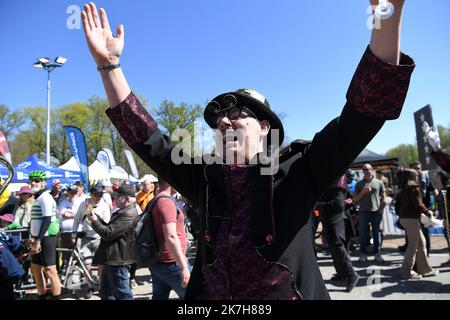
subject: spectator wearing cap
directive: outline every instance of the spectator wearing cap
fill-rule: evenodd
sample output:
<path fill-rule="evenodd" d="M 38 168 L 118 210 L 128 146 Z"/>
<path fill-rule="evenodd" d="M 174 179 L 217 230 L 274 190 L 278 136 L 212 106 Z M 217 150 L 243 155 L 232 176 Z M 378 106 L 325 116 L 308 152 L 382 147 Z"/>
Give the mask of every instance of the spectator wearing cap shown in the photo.
<path fill-rule="evenodd" d="M 57 211 L 58 218 L 60 219 L 60 241 L 61 239 L 60 247 L 70 249 L 73 247 L 72 233 L 73 229 L 74 218 L 82 201 L 79 196 L 79 187 L 73 183 L 66 192 L 66 199 L 58 206 Z M 63 252 L 62 254 L 63 266 L 63 270 L 67 265 L 68 261 L 70 257 L 70 252 Z"/>
<path fill-rule="evenodd" d="M 111 210 L 113 210 L 113 204 L 111 195 L 113 191 L 112 186 L 113 188 L 112 182 L 111 184 L 110 180 L 103 180 L 101 184 L 103 188 L 103 192 L 104 192 L 102 199 L 107 203 Z"/>
<path fill-rule="evenodd" d="M 8 226 L 8 230 L 20 228 L 29 228 L 30 223 L 31 219 L 31 209 L 35 200 L 33 191 L 31 190 L 30 186 L 27 185 L 20 188 L 22 189 L 15 193 L 19 200 L 13 212 L 14 216 L 14 223 Z"/>
<path fill-rule="evenodd" d="M 352 196 L 355 192 L 356 185 L 357 181 L 355 179 L 355 173 L 353 170 L 349 169 L 348 169 L 345 174 L 347 186 L 348 190 L 352 193 Z"/>
<path fill-rule="evenodd" d="M 120 187 L 115 193 L 117 210 L 112 213 L 110 221 L 107 223 L 101 219 L 93 212 L 88 215 L 88 219 L 93 229 L 97 232 L 101 239 L 99 247 L 95 255 L 93 263 L 97 265 L 103 265 L 101 281 L 100 294 L 102 300 L 132 300 L 133 296 L 130 285 L 129 272 L 131 265 L 136 262 L 134 251 L 134 239 L 132 227 L 133 222 L 138 215 L 136 207 L 135 192 L 134 187 L 125 185 Z"/>
<path fill-rule="evenodd" d="M 78 196 L 81 201 L 85 201 L 87 198 L 88 197 L 85 192 L 85 188 L 84 184 L 80 181 L 77 181 L 73 184 L 76 185 L 78 188 Z"/>
<path fill-rule="evenodd" d="M 155 194 L 155 184 L 150 181 L 148 179 L 144 181 L 142 185 L 142 189 L 137 193 L 136 198 L 137 203 L 140 207 L 142 211 L 144 211 L 148 203 L 154 198 Z"/>
<path fill-rule="evenodd" d="M 60 180 L 58 179 L 54 179 L 52 182 L 52 187 L 50 191 L 50 193 L 54 199 L 57 205 L 59 205 L 65 198 L 63 191 L 63 186 Z"/>
<path fill-rule="evenodd" d="M 79 231 L 83 233 L 80 246 L 81 255 L 85 258 L 86 268 L 90 271 L 92 259 L 100 244 L 100 237 L 87 221 L 87 217 L 88 213 L 95 213 L 98 218 L 106 224 L 110 221 L 111 212 L 109 206 L 102 200 L 103 192 L 103 186 L 100 184 L 95 184 L 90 190 L 90 198 L 86 199 L 79 207 L 76 216 L 74 217 L 73 232 Z M 101 273 L 101 266 L 99 266 L 99 276 Z"/>
<path fill-rule="evenodd" d="M 9 214 L 5 214 L 1 216 L 0 217 L 0 227 L 1 229 L 5 229 L 14 222 L 14 215 L 10 213 Z"/>

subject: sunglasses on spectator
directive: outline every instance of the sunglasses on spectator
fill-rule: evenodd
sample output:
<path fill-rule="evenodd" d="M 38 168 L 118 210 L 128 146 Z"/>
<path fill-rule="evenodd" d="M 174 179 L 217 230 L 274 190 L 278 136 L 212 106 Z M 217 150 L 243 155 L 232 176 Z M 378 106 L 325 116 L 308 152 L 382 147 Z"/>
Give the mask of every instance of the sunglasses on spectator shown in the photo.
<path fill-rule="evenodd" d="M 370 171 L 370 169 L 366 168 L 361 169 L 364 171 Z"/>
<path fill-rule="evenodd" d="M 38 183 L 44 181 L 43 179 L 32 179 L 28 182 L 32 183 L 33 182 Z"/>

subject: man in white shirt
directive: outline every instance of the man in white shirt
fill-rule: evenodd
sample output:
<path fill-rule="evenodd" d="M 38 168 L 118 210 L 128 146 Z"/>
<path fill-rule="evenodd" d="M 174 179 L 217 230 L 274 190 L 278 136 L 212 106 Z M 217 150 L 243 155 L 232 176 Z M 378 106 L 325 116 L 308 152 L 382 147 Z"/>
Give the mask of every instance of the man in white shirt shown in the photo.
<path fill-rule="evenodd" d="M 60 247 L 62 248 L 71 249 L 74 245 L 73 241 L 72 232 L 73 228 L 74 218 L 82 201 L 79 196 L 80 191 L 78 185 L 72 184 L 68 189 L 66 193 L 66 198 L 58 207 L 57 211 L 57 215 L 60 220 L 60 234 L 61 240 Z M 62 255 L 63 265 L 63 269 L 66 267 L 70 258 L 70 252 L 63 252 Z"/>
<path fill-rule="evenodd" d="M 111 195 L 112 189 L 112 185 L 110 181 L 111 180 L 104 180 L 101 185 L 102 185 L 103 189 L 103 195 L 102 200 L 106 202 L 111 210 L 112 210 L 113 207 Z"/>
<path fill-rule="evenodd" d="M 80 247 L 81 251 L 81 255 L 85 258 L 86 268 L 90 271 L 93 257 L 100 243 L 100 237 L 91 227 L 86 218 L 89 211 L 95 214 L 106 223 L 108 223 L 110 219 L 111 213 L 109 206 L 102 200 L 103 192 L 103 186 L 100 184 L 95 184 L 90 191 L 90 198 L 86 199 L 79 207 L 73 223 L 73 232 L 81 231 L 83 234 Z"/>

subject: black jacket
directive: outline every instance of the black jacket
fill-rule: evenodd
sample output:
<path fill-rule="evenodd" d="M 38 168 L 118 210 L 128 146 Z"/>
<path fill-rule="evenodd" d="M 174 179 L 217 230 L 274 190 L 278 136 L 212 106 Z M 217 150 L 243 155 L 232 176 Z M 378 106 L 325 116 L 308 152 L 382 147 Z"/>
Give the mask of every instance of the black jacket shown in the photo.
<path fill-rule="evenodd" d="M 134 237 L 132 231 L 132 224 L 134 220 L 138 215 L 138 212 L 134 203 L 116 212 L 111 216 L 111 220 L 107 224 L 100 219 L 92 222 L 91 227 L 101 236 L 101 241 L 92 263 L 100 265 L 106 264 L 115 266 L 128 265 L 135 263 Z"/>
<path fill-rule="evenodd" d="M 303 299 L 330 299 L 315 258 L 311 220 L 311 212 L 320 195 L 332 182 L 337 180 L 381 128 L 385 120 L 398 117 L 405 97 L 412 68 L 412 59 L 402 56 L 402 61 L 411 64 L 406 67 L 389 65 L 381 62 L 368 50 L 362 60 L 347 96 L 348 101 L 340 117 L 335 119 L 316 135 L 311 143 L 301 141 L 293 142 L 279 158 L 279 171 L 272 175 L 260 175 L 261 164 L 250 167 L 250 174 L 255 181 L 252 195 L 254 206 L 251 216 L 251 235 L 253 247 L 266 261 L 278 263 L 288 268 L 292 273 L 296 290 Z M 183 155 L 182 151 L 171 143 L 170 138 L 162 134 L 153 118 L 147 113 L 132 92 L 121 104 L 107 110 L 107 114 L 125 140 L 142 160 L 199 209 L 200 234 L 196 258 L 185 298 L 196 299 L 202 291 L 204 281 L 202 267 L 215 261 L 215 244 L 226 206 L 223 164 L 209 164 L 203 159 L 192 159 L 184 154 L 186 162 L 177 165 L 172 161 L 171 154 Z M 371 74 L 378 75 L 382 73 L 383 77 L 375 77 Z M 387 85 L 386 76 L 392 80 Z"/>

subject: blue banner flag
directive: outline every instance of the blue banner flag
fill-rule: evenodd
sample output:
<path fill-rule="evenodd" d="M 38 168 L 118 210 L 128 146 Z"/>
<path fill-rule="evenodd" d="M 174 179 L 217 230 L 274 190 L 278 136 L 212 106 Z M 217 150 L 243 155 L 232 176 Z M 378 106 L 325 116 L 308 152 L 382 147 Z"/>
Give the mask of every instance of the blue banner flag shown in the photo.
<path fill-rule="evenodd" d="M 64 127 L 67 139 L 73 155 L 75 158 L 81 170 L 82 178 L 83 182 L 86 187 L 87 193 L 89 193 L 89 180 L 88 165 L 87 152 L 85 140 L 84 135 L 80 129 L 76 127 L 70 126 L 66 126 Z"/>

